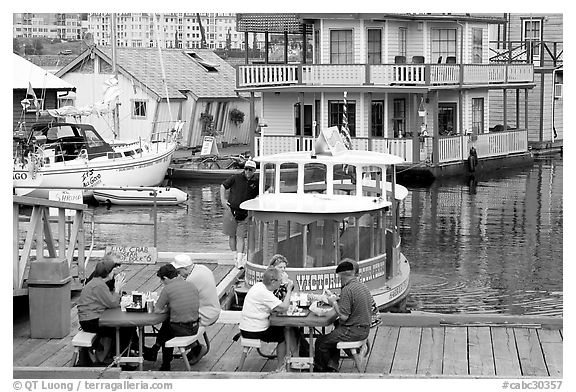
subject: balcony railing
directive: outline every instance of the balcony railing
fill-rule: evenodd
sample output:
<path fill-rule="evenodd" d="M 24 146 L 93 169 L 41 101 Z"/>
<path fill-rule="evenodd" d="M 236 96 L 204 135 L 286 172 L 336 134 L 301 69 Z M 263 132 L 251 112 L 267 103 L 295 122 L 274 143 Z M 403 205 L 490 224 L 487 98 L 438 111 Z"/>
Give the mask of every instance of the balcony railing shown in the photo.
<path fill-rule="evenodd" d="M 475 146 L 479 158 L 501 156 L 528 151 L 527 131 L 523 129 L 497 132 L 477 135 L 474 141 L 470 135 L 461 135 L 438 138 L 438 163 L 457 162 L 467 160 L 470 146 Z M 428 159 L 434 161 L 432 154 L 434 139 L 429 137 L 419 141 L 420 156 L 415 157 L 413 148 L 414 138 L 374 138 L 370 141 L 365 137 L 352 137 L 352 144 L 354 150 L 369 150 L 369 145 L 372 144 L 372 151 L 394 154 L 401 157 L 408 163 L 414 163 Z M 270 135 L 266 136 L 262 147 L 260 137 L 256 137 L 256 155 L 259 156 L 262 151 L 264 155 L 274 154 L 283 152 L 312 151 L 313 138 L 309 136 Z"/>
<path fill-rule="evenodd" d="M 322 64 L 318 65 L 272 64 L 254 64 L 237 66 L 237 88 L 301 85 L 316 86 L 322 85 L 355 86 L 370 85 L 381 86 L 404 85 L 462 85 L 524 83 L 532 83 L 534 79 L 533 64 L 381 64 L 374 65 L 362 64 L 334 65 Z"/>

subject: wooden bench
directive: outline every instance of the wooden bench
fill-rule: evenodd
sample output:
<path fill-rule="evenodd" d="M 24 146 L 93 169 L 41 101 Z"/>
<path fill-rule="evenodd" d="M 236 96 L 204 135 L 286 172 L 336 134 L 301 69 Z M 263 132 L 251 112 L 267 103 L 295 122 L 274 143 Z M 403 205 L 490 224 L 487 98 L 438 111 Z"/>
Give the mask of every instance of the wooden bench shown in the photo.
<path fill-rule="evenodd" d="M 72 340 L 72 345 L 74 346 L 74 350 L 70 366 L 74 367 L 79 356 L 81 348 L 91 348 L 96 340 L 97 334 L 83 331 L 79 331 Z"/>
<path fill-rule="evenodd" d="M 181 354 L 183 360 L 187 371 L 191 370 L 190 364 L 187 357 L 186 352 L 186 348 L 193 344 L 194 342 L 198 341 L 199 336 L 203 335 L 207 345 L 207 353 L 210 347 L 208 338 L 206 332 L 205 327 L 199 326 L 197 334 L 190 336 L 183 336 L 175 337 L 171 339 L 165 343 L 165 347 L 170 347 L 178 349 Z"/>
<path fill-rule="evenodd" d="M 359 373 L 363 372 L 362 368 L 362 361 L 363 357 L 367 357 L 371 347 L 368 338 L 360 341 L 342 342 L 337 343 L 337 348 L 341 350 L 347 350 L 351 353 L 347 356 L 341 357 L 342 360 L 349 359 L 350 355 L 354 361 L 355 366 Z M 366 349 L 364 353 L 362 353 L 364 345 Z"/>

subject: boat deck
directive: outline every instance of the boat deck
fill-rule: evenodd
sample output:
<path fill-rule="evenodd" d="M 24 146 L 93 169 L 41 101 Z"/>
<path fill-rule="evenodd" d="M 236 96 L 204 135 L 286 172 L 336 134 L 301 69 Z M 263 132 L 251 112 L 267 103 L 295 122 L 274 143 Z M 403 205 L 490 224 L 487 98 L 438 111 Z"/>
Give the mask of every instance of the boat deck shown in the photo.
<path fill-rule="evenodd" d="M 360 377 L 395 377 L 399 378 L 430 377 L 446 378 L 459 377 L 471 378 L 494 377 L 563 377 L 563 324 L 560 318 L 486 315 L 444 315 L 419 313 L 407 314 L 384 313 L 382 325 L 371 330 L 370 338 L 372 348 L 365 366 L 366 374 Z M 214 324 L 207 331 L 211 341 L 211 349 L 199 363 L 193 366 L 191 373 L 185 372 L 183 361 L 175 359 L 172 364 L 173 372 L 157 372 L 160 363 L 144 362 L 144 372 L 121 372 L 113 368 L 68 368 L 73 352 L 71 340 L 78 328 L 76 306 L 71 309 L 71 334 L 62 339 L 31 339 L 27 317 L 14 318 L 13 345 L 14 378 L 83 378 L 100 377 L 145 378 L 212 377 L 216 378 L 241 377 L 259 378 L 272 377 L 310 377 L 309 373 L 271 373 L 277 363 L 260 356 L 255 352 L 250 352 L 246 360 L 243 372 L 235 372 L 241 353 L 240 343 L 232 339 L 239 331 L 237 324 Z M 158 265 L 128 265 L 125 269 L 129 283 L 125 290 L 153 291 L 159 289 L 160 282 L 155 275 Z M 229 278 L 234 269 L 229 265 L 205 264 L 212 269 L 219 284 Z M 356 377 L 352 361 L 344 361 L 340 374 L 315 374 L 311 377 Z M 146 344 L 151 345 L 154 338 L 146 338 Z M 263 350 L 270 352 L 274 347 L 270 345 Z"/>

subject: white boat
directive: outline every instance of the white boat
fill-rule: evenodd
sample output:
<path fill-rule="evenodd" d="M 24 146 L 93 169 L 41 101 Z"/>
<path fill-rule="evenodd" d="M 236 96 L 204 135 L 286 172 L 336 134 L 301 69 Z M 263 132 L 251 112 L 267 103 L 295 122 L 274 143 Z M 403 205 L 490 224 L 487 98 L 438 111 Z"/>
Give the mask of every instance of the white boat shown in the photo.
<path fill-rule="evenodd" d="M 93 194 L 94 198 L 101 203 L 105 203 L 121 205 L 155 205 L 175 205 L 184 202 L 188 199 L 188 194 L 182 190 L 172 187 L 147 187 L 144 189 L 124 189 L 121 187 L 117 189 L 94 189 Z"/>
<path fill-rule="evenodd" d="M 260 279 L 274 253 L 283 254 L 289 262 L 286 271 L 302 291 L 320 293 L 325 289 L 340 289 L 340 283 L 335 273 L 336 265 L 345 258 L 357 260 L 360 268 L 360 280 L 368 286 L 378 306 L 382 309 L 396 305 L 403 307 L 410 288 L 410 265 L 400 250 L 398 222 L 399 203 L 408 195 L 407 189 L 396 183 L 396 166 L 405 162 L 401 157 L 377 152 L 349 150 L 337 146 L 342 143 L 334 129 L 324 130 L 316 144 L 314 153 L 308 151 L 284 153 L 254 158 L 260 163 L 259 196 L 240 205 L 250 213 L 245 281 L 249 287 Z M 297 180 L 284 177 L 281 167 L 289 163 L 298 165 Z"/>
<path fill-rule="evenodd" d="M 64 189 L 74 187 L 83 188 L 85 197 L 92 196 L 92 188 L 105 184 L 110 187 L 119 186 L 131 187 L 146 186 L 156 186 L 162 182 L 176 147 L 177 128 L 173 136 L 169 134 L 165 141 L 151 142 L 143 141 L 111 143 L 106 142 L 91 125 L 71 123 L 45 123 L 32 125 L 27 138 L 20 143 L 14 162 L 13 171 L 14 194 L 48 198 L 49 190 L 56 188 Z M 43 188 L 25 188 L 30 186 Z"/>

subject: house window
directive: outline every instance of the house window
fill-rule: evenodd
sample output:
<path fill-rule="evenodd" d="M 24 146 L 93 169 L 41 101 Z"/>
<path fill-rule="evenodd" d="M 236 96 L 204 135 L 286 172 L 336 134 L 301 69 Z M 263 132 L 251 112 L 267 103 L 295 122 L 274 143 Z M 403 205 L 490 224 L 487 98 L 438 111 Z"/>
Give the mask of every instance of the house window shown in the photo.
<path fill-rule="evenodd" d="M 353 64 L 352 34 L 352 30 L 331 30 L 330 33 L 330 64 Z"/>
<path fill-rule="evenodd" d="M 384 118 L 383 114 L 384 102 L 382 101 L 372 101 L 371 120 L 372 125 L 371 127 L 372 137 L 383 137 L 384 123 Z"/>
<path fill-rule="evenodd" d="M 450 136 L 458 134 L 455 129 L 456 119 L 456 103 L 438 103 L 438 115 L 439 135 L 444 136 Z"/>
<path fill-rule="evenodd" d="M 381 51 L 382 53 L 381 29 L 368 29 L 368 64 L 381 64 L 382 60 Z"/>
<path fill-rule="evenodd" d="M 393 99 L 393 114 L 392 121 L 393 125 L 394 137 L 403 137 L 406 135 L 406 131 L 405 127 L 406 123 L 406 102 L 404 98 L 398 99 Z"/>
<path fill-rule="evenodd" d="M 522 20 L 522 40 L 526 42 L 527 47 L 526 48 L 527 53 L 529 62 L 535 62 L 540 61 L 541 50 L 542 46 L 541 44 L 542 38 L 542 19 L 532 19 L 530 18 Z"/>
<path fill-rule="evenodd" d="M 132 118 L 146 118 L 147 114 L 147 102 L 143 100 L 133 100 L 132 103 Z"/>
<path fill-rule="evenodd" d="M 340 129 L 342 125 L 342 119 L 344 112 L 344 101 L 328 101 L 329 113 L 329 127 L 336 126 Z M 347 101 L 347 113 L 348 128 L 350 132 L 350 136 L 354 137 L 356 135 L 355 130 L 355 101 Z"/>
<path fill-rule="evenodd" d="M 431 34 L 431 58 L 433 59 L 440 58 L 441 55 L 443 58 L 452 57 L 456 57 L 456 29 L 432 29 Z"/>
<path fill-rule="evenodd" d="M 398 55 L 406 57 L 407 55 L 407 29 L 404 27 L 400 27 L 398 31 Z"/>
<path fill-rule="evenodd" d="M 483 49 L 482 40 L 483 30 L 475 28 L 472 31 L 472 63 L 478 64 L 482 63 L 482 55 Z"/>
<path fill-rule="evenodd" d="M 473 133 L 478 134 L 483 133 L 484 127 L 484 98 L 472 98 L 472 129 Z"/>

